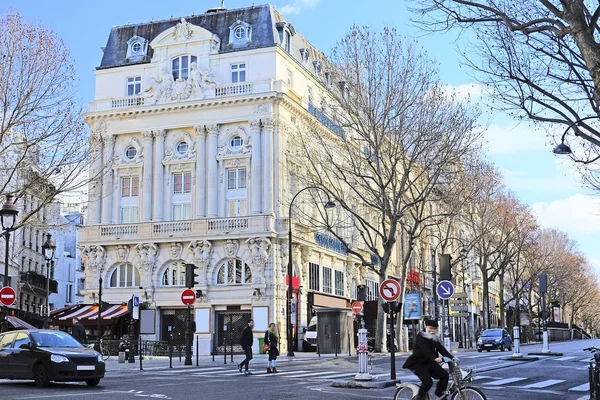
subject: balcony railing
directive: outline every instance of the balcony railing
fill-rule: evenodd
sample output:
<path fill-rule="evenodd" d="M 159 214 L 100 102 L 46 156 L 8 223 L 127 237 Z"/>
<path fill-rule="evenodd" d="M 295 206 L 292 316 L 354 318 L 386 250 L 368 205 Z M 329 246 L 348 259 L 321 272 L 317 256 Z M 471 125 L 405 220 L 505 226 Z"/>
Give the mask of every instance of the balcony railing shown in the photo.
<path fill-rule="evenodd" d="M 24 272 L 20 274 L 21 282 L 26 283 L 38 289 L 43 292 L 46 292 L 46 286 L 47 278 L 40 274 L 34 272 L 28 271 L 30 272 Z M 58 283 L 56 280 L 50 279 L 49 285 L 49 289 L 50 293 L 58 293 Z"/>
<path fill-rule="evenodd" d="M 128 107 L 137 106 L 141 106 L 145 104 L 145 97 L 141 96 L 131 96 L 129 97 L 122 98 L 116 99 L 112 99 L 111 102 L 111 107 L 112 109 Z"/>
<path fill-rule="evenodd" d="M 220 86 L 215 88 L 215 97 L 219 97 L 237 95 L 253 93 L 253 83 L 245 83 L 226 85 Z"/>
<path fill-rule="evenodd" d="M 81 241 L 86 242 L 99 240 L 117 240 L 125 238 L 134 239 L 166 238 L 170 237 L 185 238 L 192 238 L 202 235 L 210 235 L 228 233 L 258 233 L 274 231 L 274 218 L 270 216 L 258 216 L 199 219 L 195 220 L 160 222 L 153 222 L 123 225 L 93 226 L 86 226 L 81 233 Z"/>

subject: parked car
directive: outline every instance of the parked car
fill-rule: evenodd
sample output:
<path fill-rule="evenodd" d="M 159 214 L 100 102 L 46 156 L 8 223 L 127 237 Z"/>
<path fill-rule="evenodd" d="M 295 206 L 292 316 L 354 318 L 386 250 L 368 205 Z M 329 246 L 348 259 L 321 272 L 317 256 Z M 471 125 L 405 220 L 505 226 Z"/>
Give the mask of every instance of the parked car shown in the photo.
<path fill-rule="evenodd" d="M 484 350 L 489 351 L 494 349 L 498 349 L 501 351 L 512 350 L 512 339 L 506 330 L 502 329 L 486 329 L 481 335 L 477 341 L 477 348 L 478 352 L 482 352 Z"/>
<path fill-rule="evenodd" d="M 302 349 L 304 352 L 315 351 L 317 350 L 317 316 L 313 316 L 310 321 L 307 328 L 305 328 L 304 332 L 304 336 L 302 344 Z"/>
<path fill-rule="evenodd" d="M 46 387 L 50 381 L 84 381 L 90 386 L 97 386 L 105 373 L 105 364 L 101 354 L 84 346 L 67 333 L 54 330 L 19 330 L 0 334 L 0 379 L 34 380 L 37 387 Z"/>

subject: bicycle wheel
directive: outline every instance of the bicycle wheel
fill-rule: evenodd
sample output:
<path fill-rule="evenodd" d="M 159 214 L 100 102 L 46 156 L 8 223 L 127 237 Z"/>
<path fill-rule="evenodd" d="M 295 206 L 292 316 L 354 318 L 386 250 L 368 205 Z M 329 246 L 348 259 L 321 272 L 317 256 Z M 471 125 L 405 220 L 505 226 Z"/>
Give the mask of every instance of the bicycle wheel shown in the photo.
<path fill-rule="evenodd" d="M 452 395 L 451 400 L 487 400 L 483 392 L 476 388 L 472 387 L 466 387 Z"/>
<path fill-rule="evenodd" d="M 109 352 L 108 347 L 102 346 L 101 347 L 101 353 L 105 361 L 110 357 L 110 353 Z"/>
<path fill-rule="evenodd" d="M 410 384 L 402 384 L 397 390 L 395 395 L 394 400 L 411 400 L 416 396 L 418 392 L 418 388 L 414 385 Z"/>

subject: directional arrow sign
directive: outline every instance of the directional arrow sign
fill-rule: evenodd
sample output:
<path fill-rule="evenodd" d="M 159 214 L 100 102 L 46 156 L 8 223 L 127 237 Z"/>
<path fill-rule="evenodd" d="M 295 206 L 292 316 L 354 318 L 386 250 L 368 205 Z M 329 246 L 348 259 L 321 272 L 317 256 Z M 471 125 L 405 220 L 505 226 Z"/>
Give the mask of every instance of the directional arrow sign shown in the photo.
<path fill-rule="evenodd" d="M 436 288 L 436 292 L 439 298 L 443 300 L 447 300 L 447 299 L 451 298 L 454 293 L 454 287 L 451 281 L 444 280 L 440 282 L 439 282 Z"/>
<path fill-rule="evenodd" d="M 459 311 L 468 311 L 468 306 L 466 305 L 453 305 L 455 306 L 451 306 L 451 308 L 450 308 L 452 312 Z"/>
<path fill-rule="evenodd" d="M 452 299 L 448 300 L 448 304 L 451 306 L 456 305 L 465 305 L 467 304 L 467 300 L 457 300 L 453 297 Z"/>

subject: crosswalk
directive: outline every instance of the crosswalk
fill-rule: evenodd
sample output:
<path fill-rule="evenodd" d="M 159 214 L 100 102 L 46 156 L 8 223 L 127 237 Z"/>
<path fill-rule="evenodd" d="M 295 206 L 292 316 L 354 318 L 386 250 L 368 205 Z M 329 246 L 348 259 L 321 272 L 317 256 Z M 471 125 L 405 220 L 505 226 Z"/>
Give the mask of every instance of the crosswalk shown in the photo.
<path fill-rule="evenodd" d="M 348 379 L 352 378 L 356 375 L 357 371 L 349 372 L 335 372 L 331 370 L 324 370 L 316 372 L 307 368 L 305 369 L 298 369 L 288 370 L 289 366 L 284 369 L 279 369 L 279 372 L 275 374 L 267 374 L 266 368 L 258 370 L 251 368 L 253 377 L 261 378 L 265 377 L 274 378 L 305 379 L 326 381 L 327 380 Z M 246 376 L 240 373 L 237 368 L 225 367 L 209 367 L 200 369 L 196 372 L 189 372 L 186 376 L 193 376 L 199 378 L 208 378 L 233 377 L 237 376 L 242 377 Z M 181 373 L 179 370 L 166 370 L 154 372 L 155 374 L 164 375 L 177 375 Z"/>

